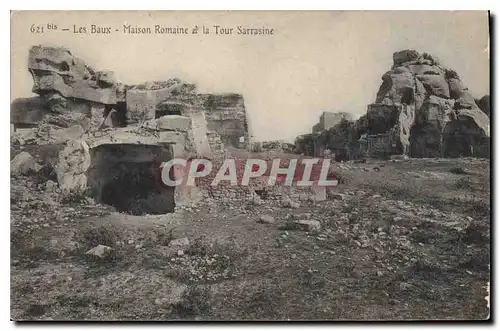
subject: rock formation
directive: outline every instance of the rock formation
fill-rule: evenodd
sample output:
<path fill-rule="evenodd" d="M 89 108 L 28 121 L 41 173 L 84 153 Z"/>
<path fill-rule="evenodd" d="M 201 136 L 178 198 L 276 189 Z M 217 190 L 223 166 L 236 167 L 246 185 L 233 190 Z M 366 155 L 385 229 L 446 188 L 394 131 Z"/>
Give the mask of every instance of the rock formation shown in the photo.
<path fill-rule="evenodd" d="M 480 99 L 476 99 L 476 103 L 481 110 L 490 117 L 490 97 L 489 95 L 485 95 Z"/>
<path fill-rule="evenodd" d="M 343 117 L 340 121 L 331 127 L 325 130 L 313 132 L 312 134 L 307 134 L 297 137 L 295 144 L 295 153 L 313 156 L 331 157 L 338 161 L 345 160 L 351 158 L 351 136 L 353 135 L 355 122 Z"/>
<path fill-rule="evenodd" d="M 352 114 L 344 112 L 330 112 L 324 111 L 321 115 L 317 124 L 312 127 L 312 133 L 320 132 L 331 128 L 340 123 L 343 119 L 350 121 L 354 120 Z"/>
<path fill-rule="evenodd" d="M 251 142 L 250 140 L 248 124 L 244 102 L 242 95 L 236 94 L 225 94 L 221 95 L 207 94 L 203 94 L 198 96 L 201 100 L 204 111 L 206 115 L 207 123 L 209 130 L 217 132 L 221 137 L 222 142 L 227 145 L 242 148 L 249 148 Z"/>
<path fill-rule="evenodd" d="M 414 157 L 434 157 L 489 156 L 489 119 L 479 108 L 471 95 L 454 70 L 444 67 L 432 56 L 426 53 L 421 54 L 413 50 L 405 50 L 394 53 L 392 69 L 383 75 L 375 103 L 368 106 L 367 116 L 368 122 L 368 131 L 365 138 L 366 142 L 362 149 L 365 154 L 372 155 L 404 154 Z"/>
<path fill-rule="evenodd" d="M 415 157 L 456 157 L 465 156 L 488 157 L 490 152 L 489 123 L 489 98 L 484 97 L 477 103 L 454 70 L 444 67 L 432 56 L 426 53 L 421 54 L 413 50 L 403 50 L 393 54 L 393 67 L 382 76 L 382 83 L 377 94 L 375 103 L 368 105 L 367 113 L 355 122 L 347 120 L 341 122 L 328 129 L 320 131 L 313 129 L 314 134 L 301 136 L 296 140 L 297 152 L 319 156 L 326 148 L 348 158 L 367 156 L 374 157 L 386 157 L 393 154 Z"/>
<path fill-rule="evenodd" d="M 224 143 L 238 145 L 240 141 L 248 143 L 248 131 L 245 108 L 242 96 L 237 94 L 223 95 L 197 94 L 195 85 L 176 79 L 151 82 L 130 86 L 116 81 L 111 71 L 96 71 L 63 47 L 34 46 L 29 50 L 28 69 L 33 78 L 33 91 L 38 97 L 13 100 L 11 107 L 11 121 L 15 129 L 13 139 L 21 144 L 53 145 L 56 161 L 54 167 L 60 187 L 66 193 L 79 193 L 89 190 L 97 200 L 110 199 L 118 190 L 116 178 L 123 180 L 132 177 L 138 177 L 140 182 L 151 186 L 159 182 L 159 164 L 174 157 L 210 157 L 224 152 Z M 152 200 L 143 195 L 140 199 L 129 197 L 131 201 L 143 200 L 144 204 L 159 203 L 171 200 L 171 191 L 166 192 L 164 186 L 148 190 L 158 196 Z M 125 168 L 134 169 L 135 173 L 123 174 Z"/>

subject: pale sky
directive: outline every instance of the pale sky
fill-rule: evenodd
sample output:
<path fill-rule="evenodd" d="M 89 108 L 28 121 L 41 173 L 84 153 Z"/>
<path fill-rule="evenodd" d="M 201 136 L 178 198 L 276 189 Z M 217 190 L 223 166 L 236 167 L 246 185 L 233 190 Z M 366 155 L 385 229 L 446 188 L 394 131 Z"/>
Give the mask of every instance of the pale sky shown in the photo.
<path fill-rule="evenodd" d="M 12 15 L 11 50 L 11 100 L 32 95 L 32 79 L 27 70 L 27 58 L 30 45 L 45 44 L 65 46 L 96 70 L 112 70 L 119 81 L 128 85 L 177 77 L 196 84 L 199 92 L 225 93 L 234 92 L 244 96 L 252 132 L 256 140 L 293 139 L 300 134 L 310 132 L 322 111 L 347 111 L 357 117 L 365 113 L 368 104 L 374 102 L 383 74 L 391 68 L 393 51 L 410 48 L 429 53 L 439 58 L 443 65 L 455 69 L 474 96 L 479 97 L 489 93 L 488 17 L 485 11 L 466 12 L 462 11 L 432 12 L 363 11 L 247 12 L 156 12 L 19 12 Z M 124 24 L 154 27 L 154 25 L 191 27 L 204 25 L 211 28 L 210 35 L 156 35 L 127 35 L 122 32 Z M 37 24 L 46 26 L 49 22 L 73 30 L 73 25 L 89 27 L 94 24 L 121 30 L 110 35 L 78 35 L 71 32 L 45 30 L 43 34 L 30 33 L 30 27 Z M 215 35 L 213 25 L 232 27 L 236 30 L 236 26 L 274 28 L 275 34 L 271 36 Z"/>

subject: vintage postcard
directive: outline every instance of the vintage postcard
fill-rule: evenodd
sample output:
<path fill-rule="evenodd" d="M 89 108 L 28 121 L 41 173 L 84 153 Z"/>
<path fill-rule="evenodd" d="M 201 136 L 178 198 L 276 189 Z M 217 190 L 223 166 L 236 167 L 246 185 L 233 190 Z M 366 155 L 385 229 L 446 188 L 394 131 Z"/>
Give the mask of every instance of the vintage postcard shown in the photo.
<path fill-rule="evenodd" d="M 18 321 L 326 321 L 486 320 L 490 318 L 490 19 L 488 11 L 12 11 L 11 16 L 11 165 L 11 320 Z"/>

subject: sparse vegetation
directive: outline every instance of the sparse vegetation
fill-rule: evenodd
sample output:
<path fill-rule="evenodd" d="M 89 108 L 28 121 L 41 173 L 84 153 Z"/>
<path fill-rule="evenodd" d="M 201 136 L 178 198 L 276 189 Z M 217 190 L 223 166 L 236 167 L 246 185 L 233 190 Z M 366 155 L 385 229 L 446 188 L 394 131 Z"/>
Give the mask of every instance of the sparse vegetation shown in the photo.
<path fill-rule="evenodd" d="M 458 176 L 448 170 L 456 167 L 465 168 L 463 162 L 455 166 L 455 160 L 411 160 L 412 164 L 383 162 L 378 171 L 359 170 L 373 165 L 347 163 L 342 175 L 351 180 L 335 188 L 342 198 L 315 203 L 302 201 L 299 208 L 285 208 L 271 196 L 260 204 L 233 206 L 217 206 L 161 216 L 132 216 L 118 213 L 92 214 L 74 220 L 58 217 L 61 226 L 41 227 L 35 231 L 22 231 L 18 225 L 12 230 L 12 314 L 15 319 L 43 319 L 54 318 L 86 320 L 90 319 L 213 320 L 296 320 L 369 319 L 486 318 L 488 311 L 485 305 L 486 283 L 489 278 L 490 212 L 487 163 L 466 163 L 469 174 Z M 86 258 L 84 253 L 99 244 L 113 248 L 113 254 L 103 259 Z M 320 231 L 296 231 L 296 220 L 320 220 Z M 81 215 L 93 205 L 70 202 L 67 215 Z M 266 213 L 274 218 L 277 224 L 261 224 L 256 221 Z M 172 239 L 189 238 L 189 243 L 183 246 L 172 246 Z M 21 210 L 13 214 L 13 222 L 25 222 Z M 43 217 L 43 209 L 38 209 L 38 217 Z M 24 203 L 22 198 L 12 203 Z"/>
<path fill-rule="evenodd" d="M 454 174 L 465 175 L 469 173 L 465 168 L 461 167 L 454 167 L 450 169 L 450 173 Z"/>

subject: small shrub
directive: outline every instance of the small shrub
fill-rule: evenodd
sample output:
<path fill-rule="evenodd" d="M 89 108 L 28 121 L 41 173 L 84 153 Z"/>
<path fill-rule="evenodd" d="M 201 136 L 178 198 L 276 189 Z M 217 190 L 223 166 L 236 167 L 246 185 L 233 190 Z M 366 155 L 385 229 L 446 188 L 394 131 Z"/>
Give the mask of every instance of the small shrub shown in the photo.
<path fill-rule="evenodd" d="M 491 215 L 490 214 L 490 200 L 476 199 L 472 201 L 471 201 L 469 206 L 466 211 L 470 213 L 475 216 L 479 216 L 483 217 Z"/>
<path fill-rule="evenodd" d="M 117 241 L 121 240 L 121 236 L 117 229 L 110 226 L 108 227 L 103 225 L 96 227 L 91 227 L 84 230 L 83 233 L 74 234 L 78 237 L 76 239 L 78 246 L 82 248 L 82 250 L 86 251 L 90 249 L 99 245 L 103 245 L 111 247 L 115 246 Z"/>
<path fill-rule="evenodd" d="M 243 251 L 237 247 L 234 243 L 224 244 L 215 243 L 211 245 L 207 243 L 201 238 L 196 238 L 184 252 L 187 258 L 182 257 L 177 260 L 183 266 L 188 268 L 179 268 L 175 267 L 170 271 L 170 276 L 178 279 L 184 282 L 216 282 L 224 279 L 228 279 L 234 276 L 236 269 L 237 263 L 241 258 L 247 254 L 247 251 Z"/>
<path fill-rule="evenodd" d="M 468 178 L 464 177 L 457 179 L 454 184 L 454 187 L 457 189 L 466 189 L 470 188 L 470 184 L 471 184 Z"/>
<path fill-rule="evenodd" d="M 210 314 L 212 310 L 211 301 L 211 292 L 210 287 L 206 286 L 196 285 L 192 285 L 187 288 L 187 290 L 183 293 L 181 301 L 174 306 L 176 312 L 180 318 L 187 318 L 199 316 L 205 316 Z"/>
<path fill-rule="evenodd" d="M 336 172 L 334 174 L 337 179 L 339 184 L 345 185 L 351 183 L 353 180 L 353 175 L 352 173 L 344 172 Z"/>
<path fill-rule="evenodd" d="M 90 192 L 87 190 L 83 191 L 73 192 L 67 194 L 62 197 L 60 202 L 63 204 L 72 205 L 79 205 L 87 201 L 88 197 L 90 196 Z"/>
<path fill-rule="evenodd" d="M 298 230 L 299 228 L 298 224 L 296 223 L 294 219 L 290 218 L 286 220 L 285 221 L 282 225 L 278 227 L 279 230 L 288 231 L 288 230 L 292 231 L 294 230 Z"/>
<path fill-rule="evenodd" d="M 465 168 L 461 167 L 454 167 L 449 170 L 450 173 L 455 174 L 464 175 L 469 173 Z"/>

